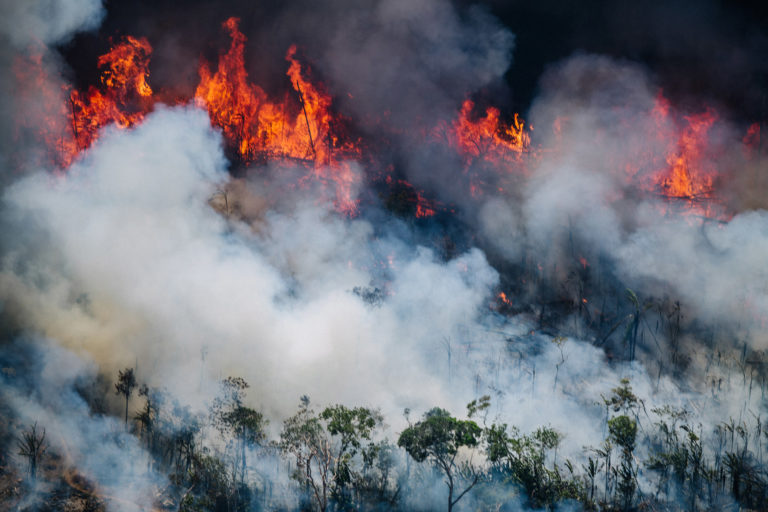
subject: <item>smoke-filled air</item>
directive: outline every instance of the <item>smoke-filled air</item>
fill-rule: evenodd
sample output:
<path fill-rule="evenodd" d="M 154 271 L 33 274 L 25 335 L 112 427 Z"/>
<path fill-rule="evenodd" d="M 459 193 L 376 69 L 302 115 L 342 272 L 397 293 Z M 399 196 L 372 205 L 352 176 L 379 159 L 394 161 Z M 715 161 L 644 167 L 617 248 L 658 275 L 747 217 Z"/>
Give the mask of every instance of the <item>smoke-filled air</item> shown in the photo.
<path fill-rule="evenodd" d="M 24 511 L 578 511 L 768 511 L 768 217 L 768 153 L 760 138 L 768 116 L 768 9 L 713 0 L 651 3 L 464 0 L 248 1 L 0 0 L 0 478 L 0 509 Z"/>

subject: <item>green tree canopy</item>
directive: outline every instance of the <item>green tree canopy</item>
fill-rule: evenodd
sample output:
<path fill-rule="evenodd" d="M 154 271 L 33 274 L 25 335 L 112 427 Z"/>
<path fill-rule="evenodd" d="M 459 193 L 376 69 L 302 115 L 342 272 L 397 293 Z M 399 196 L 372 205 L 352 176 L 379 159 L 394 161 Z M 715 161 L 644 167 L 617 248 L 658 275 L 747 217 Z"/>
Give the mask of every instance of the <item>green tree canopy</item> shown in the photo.
<path fill-rule="evenodd" d="M 461 448 L 472 448 L 477 446 L 482 436 L 482 430 L 473 420 L 461 420 L 454 417 L 446 410 L 436 407 L 426 413 L 422 420 L 404 430 L 398 440 L 398 446 L 404 448 L 411 457 L 418 462 L 429 461 L 444 473 L 449 491 L 448 500 L 448 511 L 450 512 L 458 501 L 478 483 L 481 474 L 468 462 L 462 463 L 456 459 Z M 458 486 L 461 480 L 467 481 L 466 486 L 454 499 L 454 495 L 458 490 Z"/>

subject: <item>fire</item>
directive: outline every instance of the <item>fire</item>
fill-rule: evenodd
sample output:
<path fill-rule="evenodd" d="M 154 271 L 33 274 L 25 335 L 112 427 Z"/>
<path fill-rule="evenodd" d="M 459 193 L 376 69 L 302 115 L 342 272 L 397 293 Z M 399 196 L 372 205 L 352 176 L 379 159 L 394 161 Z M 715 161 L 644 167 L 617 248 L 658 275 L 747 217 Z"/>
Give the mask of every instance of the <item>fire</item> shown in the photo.
<path fill-rule="evenodd" d="M 274 106 L 267 101 L 265 92 L 260 88 L 249 83 L 244 64 L 244 46 L 247 38 L 238 30 L 239 19 L 230 17 L 223 25 L 229 32 L 232 41 L 228 52 L 220 57 L 216 72 L 212 73 L 207 63 L 201 63 L 199 70 L 201 79 L 195 94 L 196 102 L 208 110 L 212 123 L 220 128 L 225 136 L 230 142 L 234 142 L 241 157 L 248 162 L 255 159 L 257 149 L 266 148 L 268 143 L 276 138 L 271 121 L 282 117 L 281 112 L 274 112 Z"/>
<path fill-rule="evenodd" d="M 673 201 L 668 203 L 670 212 L 687 215 L 691 213 L 707 217 L 726 217 L 717 200 L 714 189 L 718 170 L 710 133 L 718 118 L 716 111 L 708 107 L 702 112 L 685 115 L 675 111 L 667 99 L 659 92 L 650 111 L 651 121 L 643 138 L 649 143 L 629 154 L 625 166 L 628 185 Z"/>
<path fill-rule="evenodd" d="M 319 184 L 322 191 L 328 193 L 338 211 L 355 216 L 358 206 L 356 192 L 361 183 L 362 141 L 349 138 L 349 121 L 334 111 L 332 97 L 314 76 L 295 45 L 287 48 L 286 95 L 277 101 L 250 80 L 245 65 L 246 36 L 239 29 L 239 18 L 231 17 L 222 24 L 232 40 L 227 50 L 221 54 L 215 67 L 203 61 L 199 67 L 200 82 L 191 101 L 208 111 L 212 124 L 220 129 L 237 159 L 243 163 L 283 162 L 305 168 L 307 172 L 297 185 Z M 137 125 L 152 109 L 156 100 L 149 82 L 149 65 L 152 49 L 147 39 L 125 36 L 97 61 L 101 82 L 85 92 L 67 89 L 44 91 L 50 101 L 42 115 L 46 123 L 40 135 L 46 140 L 51 159 L 58 167 L 65 168 L 82 152 L 93 144 L 102 128 L 111 124 L 123 129 Z M 625 158 L 617 168 L 625 168 L 628 185 L 670 199 L 684 199 L 690 210 L 710 215 L 717 173 L 710 146 L 710 132 L 719 117 L 713 109 L 684 116 L 674 111 L 668 100 L 659 94 L 650 113 L 652 120 L 646 139 L 652 143 Z M 531 146 L 531 128 L 516 114 L 504 122 L 500 110 L 491 105 L 479 114 L 473 101 L 464 100 L 454 120 L 441 123 L 430 133 L 461 156 L 469 193 L 475 198 L 492 189 L 501 193 L 517 185 L 511 182 L 526 177 L 526 169 L 542 151 Z M 14 71 L 21 87 L 49 88 L 41 61 L 33 58 L 16 65 Z M 432 217 L 442 207 L 405 182 L 386 182 L 409 190 L 406 202 L 415 205 L 411 214 L 418 218 Z M 760 124 L 750 126 L 743 141 L 747 158 L 760 150 Z M 545 150 L 557 153 L 568 116 L 559 116 L 552 125 L 555 147 Z"/>
<path fill-rule="evenodd" d="M 465 169 L 469 169 L 476 161 L 483 161 L 495 163 L 520 163 L 523 155 L 530 147 L 530 134 L 526 130 L 524 121 L 515 113 L 511 123 L 507 124 L 501 120 L 499 109 L 491 106 L 486 109 L 484 116 L 473 119 L 474 102 L 468 99 L 463 102 L 457 118 L 448 126 L 443 125 L 439 126 L 437 132 L 444 132 L 449 144 L 463 157 Z"/>
<path fill-rule="evenodd" d="M 472 197 L 481 196 L 487 187 L 500 188 L 487 182 L 479 168 L 484 164 L 491 164 L 500 178 L 504 173 L 500 173 L 501 165 L 505 169 L 524 169 L 526 156 L 530 147 L 530 133 L 526 129 L 524 121 L 515 113 L 510 124 L 502 121 L 500 110 L 491 106 L 486 109 L 484 116 L 476 117 L 472 115 L 476 104 L 468 99 L 463 102 L 456 119 L 449 124 L 441 123 L 434 132 L 437 138 L 444 137 L 449 145 L 461 156 L 464 163 L 464 170 L 469 176 L 469 191 Z"/>
<path fill-rule="evenodd" d="M 417 205 L 415 215 L 416 218 L 426 218 L 434 216 L 436 214 L 436 210 L 430 205 L 432 204 L 419 193 L 417 196 Z"/>
<path fill-rule="evenodd" d="M 495 298 L 495 302 L 490 305 L 492 309 L 499 311 L 500 310 L 507 309 L 513 306 L 512 300 L 508 297 L 506 293 L 502 291 L 502 292 L 498 293 Z"/>
<path fill-rule="evenodd" d="M 699 197 L 710 197 L 713 189 L 713 178 L 716 171 L 708 160 L 706 152 L 708 143 L 707 133 L 718 117 L 713 110 L 708 108 L 705 112 L 684 117 L 686 125 L 682 130 L 677 140 L 672 142 L 667 152 L 666 161 L 669 167 L 659 175 L 659 185 L 663 194 L 669 197 L 692 199 Z M 667 107 L 664 111 L 669 112 Z"/>
<path fill-rule="evenodd" d="M 63 158 L 65 162 L 71 162 L 78 152 L 90 147 L 96 139 L 101 128 L 113 123 L 120 128 L 127 128 L 139 123 L 152 108 L 152 91 L 147 81 L 149 75 L 148 68 L 152 48 L 146 39 L 127 36 L 122 41 L 98 59 L 98 67 L 102 68 L 101 79 L 102 88 L 90 87 L 87 93 L 83 94 L 76 90 L 72 91 L 69 98 L 70 106 L 69 116 L 71 123 L 74 140 L 73 151 Z"/>
<path fill-rule="evenodd" d="M 193 101 L 208 111 L 212 124 L 218 126 L 243 163 L 286 160 L 306 166 L 310 171 L 305 180 L 313 180 L 332 190 L 334 203 L 338 210 L 350 215 L 355 214 L 357 207 L 355 193 L 361 179 L 354 162 L 361 158 L 357 144 L 345 139 L 345 120 L 333 114 L 331 96 L 307 78 L 308 71 L 302 68 L 295 45 L 289 48 L 286 57 L 288 64 L 287 74 L 295 94 L 287 95 L 281 103 L 270 100 L 264 90 L 249 81 L 244 62 L 246 38 L 239 29 L 239 18 L 230 18 L 223 23 L 231 38 L 230 48 L 220 58 L 215 72 L 206 62 L 199 66 L 200 80 Z M 44 137 L 49 148 L 55 148 L 56 157 L 51 159 L 62 168 L 67 168 L 79 154 L 91 146 L 98 137 L 100 129 L 111 124 L 124 129 L 139 124 L 154 105 L 153 91 L 149 84 L 149 65 L 152 48 L 146 39 L 127 36 L 98 59 L 101 76 L 99 87 L 92 86 L 85 92 L 74 90 L 64 92 L 68 99 L 51 118 Z M 25 84 L 46 84 L 42 65 L 33 63 L 18 66 L 17 77 Z M 29 77 L 31 68 L 38 75 Z M 48 96 L 56 98 L 53 90 Z"/>
<path fill-rule="evenodd" d="M 287 73 L 295 94 L 293 103 L 289 98 L 280 103 L 271 101 L 263 89 L 249 82 L 244 62 L 245 37 L 239 30 L 239 19 L 232 17 L 222 24 L 232 39 L 229 50 L 220 58 L 216 72 L 212 72 L 207 62 L 200 65 L 201 80 L 195 95 L 196 102 L 208 110 L 213 124 L 221 128 L 226 138 L 234 144 L 241 159 L 245 162 L 288 159 L 312 166 L 312 176 L 322 183 L 333 182 L 336 190 L 335 205 L 343 212 L 353 215 L 357 206 L 352 194 L 360 179 L 348 161 L 359 158 L 359 150 L 350 142 L 343 143 L 339 128 L 343 123 L 331 113 L 331 97 L 305 77 L 297 56 L 297 47 L 291 46 L 286 55 L 289 66 Z"/>
<path fill-rule="evenodd" d="M 484 117 L 480 117 L 473 121 L 472 114 L 475 103 L 468 99 L 463 102 L 458 118 L 454 122 L 451 130 L 455 144 L 461 153 L 471 159 L 480 158 L 491 160 L 507 160 L 523 153 L 528 147 L 530 143 L 530 136 L 525 130 L 525 123 L 515 113 L 511 124 L 503 123 L 500 119 L 500 111 L 494 107 L 487 107 Z"/>
<path fill-rule="evenodd" d="M 418 218 L 427 218 L 435 216 L 438 210 L 445 207 L 434 201 L 425 197 L 423 192 L 415 188 L 412 184 L 405 180 L 401 179 L 394 180 L 389 174 L 384 180 L 393 194 L 391 198 L 392 203 L 391 208 L 397 211 L 402 211 L 403 207 L 407 207 L 408 214 Z"/>
<path fill-rule="evenodd" d="M 111 49 L 108 53 L 98 59 L 99 68 L 106 66 L 101 78 L 102 83 L 111 90 L 116 92 L 122 101 L 126 101 L 126 94 L 131 91 L 135 91 L 139 96 L 148 97 L 152 96 L 152 90 L 147 82 L 149 61 L 152 49 L 146 38 L 137 39 L 127 35 L 125 41 Z"/>
<path fill-rule="evenodd" d="M 46 99 L 45 104 L 35 108 L 39 110 L 33 117 L 42 116 L 43 125 L 38 134 L 44 141 L 50 155 L 50 162 L 60 168 L 67 168 L 80 153 L 90 147 L 98 136 L 99 129 L 112 123 L 121 128 L 129 127 L 141 121 L 152 106 L 152 91 L 147 82 L 149 60 L 152 48 L 146 39 L 127 36 L 117 44 L 107 53 L 98 59 L 98 65 L 101 70 L 101 82 L 99 87 L 91 86 L 86 93 L 66 87 L 56 91 L 46 72 L 40 55 L 18 60 L 14 66 L 14 73 L 21 89 L 32 88 Z"/>

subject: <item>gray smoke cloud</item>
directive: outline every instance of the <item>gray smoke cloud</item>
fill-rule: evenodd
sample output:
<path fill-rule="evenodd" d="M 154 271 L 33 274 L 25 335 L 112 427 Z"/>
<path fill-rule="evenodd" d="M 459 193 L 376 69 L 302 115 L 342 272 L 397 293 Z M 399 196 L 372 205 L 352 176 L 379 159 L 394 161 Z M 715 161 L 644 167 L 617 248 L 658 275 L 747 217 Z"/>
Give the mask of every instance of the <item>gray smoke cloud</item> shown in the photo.
<path fill-rule="evenodd" d="M 555 66 L 542 78 L 542 92 L 529 113 L 535 126 L 553 126 L 557 118 L 563 129 L 539 139 L 544 148 L 557 148 L 537 159 L 522 188 L 484 202 L 477 217 L 482 235 L 511 262 L 519 261 L 523 255 L 529 255 L 560 283 L 581 256 L 585 271 L 597 280 L 606 268 L 615 273 L 622 283 L 651 301 L 670 297 L 681 301 L 692 319 L 709 328 L 730 330 L 755 350 L 766 349 L 762 326 L 768 312 L 765 302 L 766 282 L 761 262 L 766 242 L 766 216 L 757 203 L 741 196 L 745 182 L 760 183 L 750 179 L 759 163 L 745 160 L 740 131 L 724 119 L 718 119 L 708 133 L 708 145 L 718 149 L 711 162 L 741 179 L 717 190 L 718 200 L 709 219 L 690 202 L 656 197 L 644 187 L 653 186 L 655 167 L 637 167 L 637 162 L 661 162 L 666 165 L 667 140 L 656 137 L 660 130 L 679 135 L 681 128 L 672 127 L 670 119 L 661 120 L 652 112 L 658 91 L 647 71 L 637 65 L 604 57 L 580 55 Z M 722 203 L 733 209 L 732 217 L 723 221 L 716 214 Z M 635 164 L 634 176 L 625 170 Z M 659 352 L 649 345 L 648 352 Z"/>
<path fill-rule="evenodd" d="M 480 7 L 471 8 L 463 19 L 448 2 L 441 0 L 411 2 L 398 0 L 360 5 L 357 1 L 340 7 L 329 42 L 323 45 L 319 57 L 322 70 L 330 75 L 331 85 L 360 119 L 381 119 L 399 129 L 410 128 L 415 124 L 431 123 L 444 117 L 466 94 L 498 80 L 510 65 L 514 39 L 513 35 Z"/>
<path fill-rule="evenodd" d="M 102 0 L 32 0 L 20 2 L 12 0 L 1 0 L 0 5 L 0 34 L 6 36 L 11 43 L 18 48 L 23 49 L 30 45 L 41 43 L 47 45 L 65 42 L 73 36 L 75 32 L 90 30 L 98 27 L 105 14 Z"/>
<path fill-rule="evenodd" d="M 536 320 L 531 316 L 501 317 L 488 310 L 499 277 L 478 248 L 445 261 L 426 248 L 412 248 L 393 234 L 382 236 L 368 221 L 343 218 L 299 189 L 275 200 L 269 187 L 258 181 L 229 183 L 219 136 L 203 111 L 191 107 L 160 108 L 133 130 L 108 129 L 63 180 L 39 172 L 19 180 L 4 193 L 5 219 L 23 236 L 6 254 L 1 276 L 4 305 L 25 326 L 68 348 L 67 357 L 93 358 L 108 376 L 135 363 L 140 381 L 164 389 L 201 414 L 218 391 L 217 381 L 228 375 L 243 376 L 251 385 L 250 401 L 277 424 L 294 410 L 297 396 L 309 393 L 315 403 L 362 404 L 381 407 L 395 432 L 404 425 L 397 415 L 405 407 L 421 412 L 437 404 L 458 412 L 472 398 L 489 392 L 493 397 L 492 418 L 520 426 L 526 432 L 546 423 L 567 434 L 562 453 L 579 458 L 584 446 L 597 446 L 603 437 L 601 398 L 623 377 L 630 377 L 636 392 L 652 403 L 687 404 L 698 396 L 680 394 L 677 384 L 665 376 L 651 377 L 641 364 L 609 366 L 601 349 L 574 337 L 559 345 L 549 336 L 538 333 Z M 531 212 L 540 204 L 561 205 L 567 212 L 539 220 L 542 229 L 556 230 L 560 219 L 580 213 L 577 201 L 557 202 L 559 187 L 555 187 L 551 201 L 530 202 Z M 711 406 L 707 414 L 736 414 L 749 405 L 736 399 Z M 241 216 L 223 214 L 218 208 L 222 193 L 229 193 Z M 377 300 L 364 301 L 354 287 L 377 287 L 384 292 Z M 575 225 L 611 222 L 591 209 Z M 572 183 L 587 179 L 569 169 L 555 172 Z M 742 388 L 733 387 L 720 394 L 739 397 Z M 237 201 L 230 187 L 246 188 Z M 53 344 L 51 361 L 63 353 Z"/>

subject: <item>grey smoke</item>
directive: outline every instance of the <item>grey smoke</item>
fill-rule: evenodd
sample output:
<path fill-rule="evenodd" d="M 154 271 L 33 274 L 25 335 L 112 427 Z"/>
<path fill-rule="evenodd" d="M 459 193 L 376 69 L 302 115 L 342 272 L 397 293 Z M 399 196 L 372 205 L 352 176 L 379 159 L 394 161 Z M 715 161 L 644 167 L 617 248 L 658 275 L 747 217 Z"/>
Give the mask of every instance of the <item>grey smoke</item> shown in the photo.
<path fill-rule="evenodd" d="M 0 34 L 5 35 L 13 45 L 20 49 L 25 49 L 30 45 L 39 44 L 48 45 L 66 42 L 75 32 L 90 30 L 98 27 L 105 14 L 101 0 L 1 0 L 0 5 Z"/>
<path fill-rule="evenodd" d="M 440 119 L 468 93 L 499 79 L 510 65 L 514 36 L 480 7 L 472 7 L 463 20 L 449 2 L 441 0 L 411 1 L 398 1 L 372 2 L 367 6 L 356 4 L 352 9 L 339 8 L 338 13 L 343 13 L 335 21 L 335 30 L 319 55 L 323 71 L 329 74 L 334 88 L 360 119 L 383 119 L 399 129 Z M 345 97 L 346 93 L 352 94 L 352 101 Z"/>

